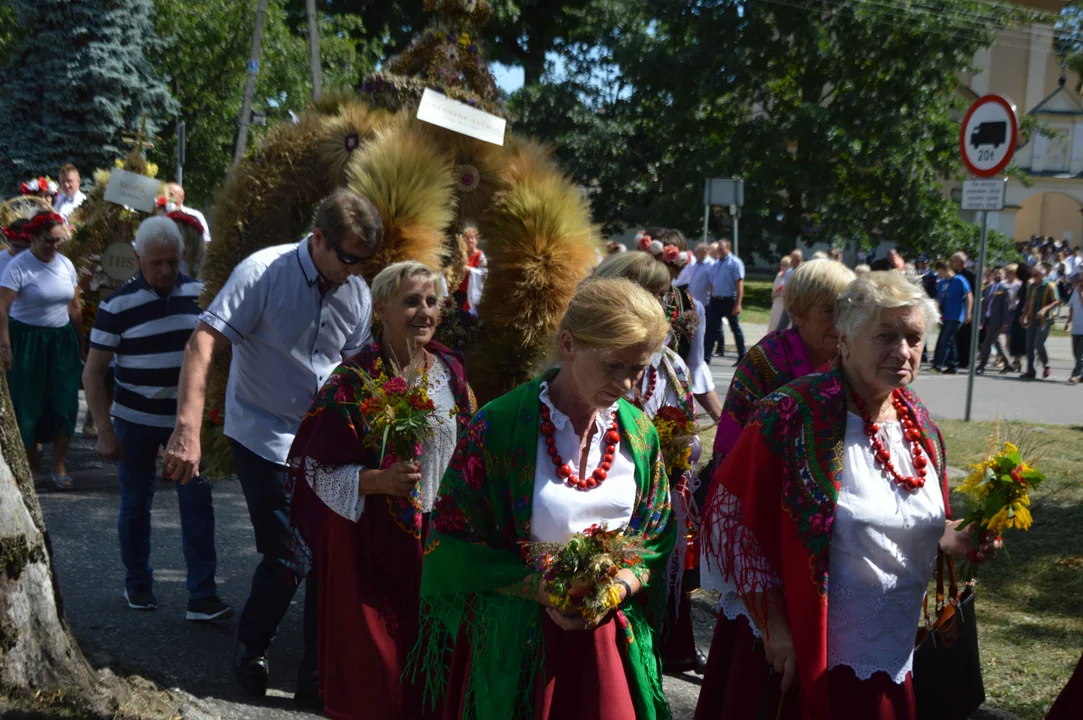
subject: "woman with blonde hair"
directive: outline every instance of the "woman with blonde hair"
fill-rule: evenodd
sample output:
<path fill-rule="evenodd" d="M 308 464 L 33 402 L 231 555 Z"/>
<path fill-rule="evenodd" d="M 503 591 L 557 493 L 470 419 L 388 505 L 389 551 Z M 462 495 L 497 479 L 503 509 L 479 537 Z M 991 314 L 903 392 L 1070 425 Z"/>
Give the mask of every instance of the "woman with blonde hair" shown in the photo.
<path fill-rule="evenodd" d="M 786 273 L 790 269 L 792 261 L 788 255 L 781 258 L 779 264 L 779 270 L 773 282 L 772 291 L 772 306 L 768 323 L 767 332 L 770 333 L 778 329 L 780 323 L 785 309 L 783 297 L 783 293 Z"/>
<path fill-rule="evenodd" d="M 318 627 L 320 693 L 327 716 L 338 719 L 412 720 L 437 716 L 423 710 L 421 687 L 403 676 L 407 658 L 417 640 L 423 544 L 430 530 L 429 516 L 440 490 L 440 483 L 456 445 L 471 416 L 474 404 L 461 357 L 433 340 L 441 305 L 437 272 L 420 263 L 409 261 L 392 264 L 376 276 L 371 287 L 373 308 L 383 330 L 373 343 L 337 368 L 318 393 L 295 438 L 288 461 L 291 522 L 304 539 L 319 574 L 320 597 Z M 381 464 L 378 443 L 365 442 L 373 432 L 361 410 L 365 382 L 383 373 L 423 384 L 434 407 L 417 457 L 395 458 L 389 453 Z"/>
<path fill-rule="evenodd" d="M 734 596 L 735 623 L 717 627 L 696 715 L 697 720 L 752 720 L 765 716 L 793 720 L 836 718 L 917 720 L 911 675 L 915 638 L 915 625 L 938 553 L 963 556 L 971 549 L 973 527 L 961 533 L 951 520 L 942 434 L 910 386 L 918 374 L 927 328 L 937 323 L 939 311 L 923 289 L 897 272 L 873 272 L 853 282 L 838 298 L 834 314 L 839 356 L 829 367 L 797 379 L 761 400 L 716 476 L 704 514 L 705 557 Z M 976 557 L 979 562 L 995 552 L 995 543 L 983 542 Z"/>
<path fill-rule="evenodd" d="M 621 720 L 669 717 L 656 648 L 656 634 L 665 606 L 665 564 L 677 535 L 669 510 L 669 489 L 656 431 L 645 415 L 624 397 L 634 388 L 670 330 L 657 298 L 629 280 L 602 278 L 582 282 L 561 323 L 557 343 L 561 365 L 486 405 L 472 420 L 443 479 L 440 498 L 434 510 L 422 581 L 422 614 L 426 640 L 419 659 L 432 687 L 447 687 L 445 717 L 499 720 L 522 716 L 543 720 Z M 595 624 L 554 608 L 543 576 L 524 559 L 524 542 L 565 542 L 594 524 L 635 532 L 641 546 L 641 562 L 618 573 L 620 606 Z M 441 648 L 455 640 L 454 656 L 449 668 Z"/>

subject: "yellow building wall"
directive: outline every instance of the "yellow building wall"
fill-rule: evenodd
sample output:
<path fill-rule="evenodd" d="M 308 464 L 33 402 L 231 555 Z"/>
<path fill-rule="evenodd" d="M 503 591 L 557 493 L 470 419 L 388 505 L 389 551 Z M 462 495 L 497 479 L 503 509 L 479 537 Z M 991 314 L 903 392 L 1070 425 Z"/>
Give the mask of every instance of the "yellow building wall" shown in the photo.
<path fill-rule="evenodd" d="M 1081 232 L 1083 228 L 1083 217 L 1080 203 L 1068 196 L 1060 193 L 1047 192 L 1030 198 L 1024 202 L 1015 219 L 1015 240 L 1028 240 L 1032 235 L 1051 236 L 1058 241 L 1065 237 L 1066 232 L 1071 233 L 1070 240 L 1074 246 L 1079 244 Z"/>

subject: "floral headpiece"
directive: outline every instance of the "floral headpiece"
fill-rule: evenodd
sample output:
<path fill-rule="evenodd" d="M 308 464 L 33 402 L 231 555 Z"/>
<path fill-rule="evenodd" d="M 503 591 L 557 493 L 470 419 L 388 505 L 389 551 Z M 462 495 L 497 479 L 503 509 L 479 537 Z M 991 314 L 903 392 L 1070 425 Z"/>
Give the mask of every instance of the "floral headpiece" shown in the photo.
<path fill-rule="evenodd" d="M 55 181 L 45 176 L 41 176 L 25 182 L 20 183 L 20 193 L 26 195 L 35 194 L 45 191 L 54 196 L 58 193 L 59 187 Z"/>
<path fill-rule="evenodd" d="M 639 249 L 652 255 L 657 259 L 680 268 L 685 267 L 690 261 L 691 257 L 691 253 L 687 251 L 682 251 L 675 245 L 663 245 L 660 241 L 652 239 L 649 235 L 643 234 L 639 240 Z"/>
<path fill-rule="evenodd" d="M 156 198 L 156 207 L 163 210 L 168 214 L 174 213 L 177 209 L 176 203 L 164 196 Z"/>
<path fill-rule="evenodd" d="M 65 221 L 62 216 L 54 212 L 45 212 L 35 216 L 24 226 L 23 233 L 28 237 L 32 237 L 50 231 L 54 226 L 61 225 L 65 225 Z"/>
<path fill-rule="evenodd" d="M 24 231 L 17 231 L 8 226 L 0 227 L 0 231 L 5 239 L 7 239 L 9 243 L 20 242 L 25 243 L 29 241 L 28 237 Z"/>
<path fill-rule="evenodd" d="M 197 218 L 181 211 L 171 211 L 167 213 L 167 217 L 175 222 L 182 223 L 191 227 L 197 231 L 202 236 L 204 232 L 204 228 Z"/>

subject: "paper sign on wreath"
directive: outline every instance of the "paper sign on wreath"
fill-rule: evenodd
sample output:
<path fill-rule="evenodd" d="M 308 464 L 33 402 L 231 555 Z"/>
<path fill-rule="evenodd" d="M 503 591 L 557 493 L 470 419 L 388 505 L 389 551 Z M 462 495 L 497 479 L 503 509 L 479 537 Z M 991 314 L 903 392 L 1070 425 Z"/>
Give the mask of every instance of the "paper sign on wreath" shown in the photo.
<path fill-rule="evenodd" d="M 450 98 L 426 87 L 416 114 L 419 120 L 490 143 L 503 146 L 506 126 L 506 120 Z"/>
<path fill-rule="evenodd" d="M 155 212 L 155 202 L 160 182 L 156 179 L 119 169 L 111 171 L 109 182 L 104 195 L 106 201 L 149 213 Z"/>

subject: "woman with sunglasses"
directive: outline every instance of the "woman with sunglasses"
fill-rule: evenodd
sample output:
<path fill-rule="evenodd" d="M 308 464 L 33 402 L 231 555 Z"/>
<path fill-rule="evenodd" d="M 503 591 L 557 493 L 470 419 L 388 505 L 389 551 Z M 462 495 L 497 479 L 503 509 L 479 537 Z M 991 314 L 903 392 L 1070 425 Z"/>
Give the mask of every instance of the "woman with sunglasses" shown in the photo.
<path fill-rule="evenodd" d="M 61 216 L 51 211 L 41 211 L 23 227 L 23 233 L 30 238 L 30 248 L 16 257 L 8 264 L 0 281 L 0 351 L 22 439 L 34 471 L 38 469 L 37 443 L 54 443 L 52 458 L 52 478 L 59 489 L 70 489 L 73 481 L 67 471 L 66 457 L 78 413 L 78 393 L 82 364 L 81 344 L 82 312 L 79 298 L 77 273 L 72 262 L 57 250 L 68 237 L 68 228 Z"/>

